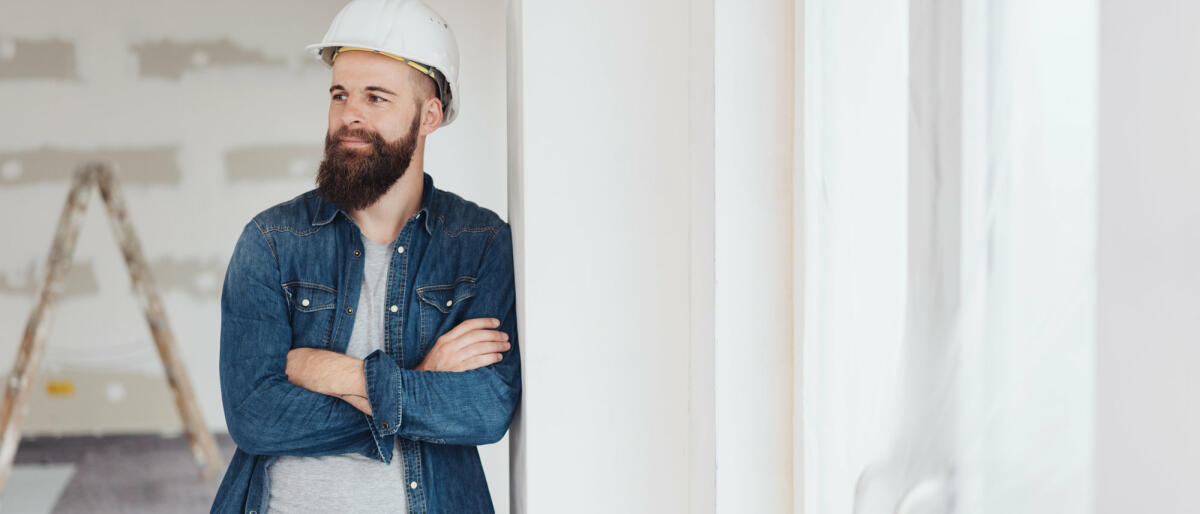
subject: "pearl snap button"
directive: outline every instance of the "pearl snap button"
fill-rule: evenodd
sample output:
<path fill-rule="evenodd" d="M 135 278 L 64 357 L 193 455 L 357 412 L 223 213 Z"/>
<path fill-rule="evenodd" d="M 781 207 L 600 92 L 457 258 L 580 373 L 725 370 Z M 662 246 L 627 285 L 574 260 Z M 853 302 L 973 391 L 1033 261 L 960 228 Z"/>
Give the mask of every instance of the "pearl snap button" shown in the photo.
<path fill-rule="evenodd" d="M 453 304 L 453 300 L 447 300 L 446 304 L 446 307 L 451 307 Z"/>
<path fill-rule="evenodd" d="M 414 481 L 409 484 L 411 489 L 416 489 L 418 486 L 417 482 Z"/>
<path fill-rule="evenodd" d="M 397 305 L 393 305 L 389 307 L 390 312 L 394 313 L 398 312 L 398 307 Z"/>
<path fill-rule="evenodd" d="M 398 246 L 397 248 L 397 252 L 398 254 L 402 254 L 405 252 L 405 248 L 402 246 Z"/>
<path fill-rule="evenodd" d="M 308 299 L 302 299 L 301 304 L 302 306 L 306 307 L 310 305 L 310 300 Z"/>

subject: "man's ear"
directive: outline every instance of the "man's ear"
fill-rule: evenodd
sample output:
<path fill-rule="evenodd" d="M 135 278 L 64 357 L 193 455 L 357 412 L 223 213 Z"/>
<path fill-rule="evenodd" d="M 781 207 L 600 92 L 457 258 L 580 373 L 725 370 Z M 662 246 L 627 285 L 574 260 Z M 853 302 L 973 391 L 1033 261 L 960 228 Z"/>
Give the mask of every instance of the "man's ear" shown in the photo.
<path fill-rule="evenodd" d="M 420 135 L 424 136 L 432 133 L 441 126 L 443 119 L 443 111 L 441 101 L 435 97 L 431 97 L 422 103 L 421 112 L 421 120 L 419 130 Z"/>

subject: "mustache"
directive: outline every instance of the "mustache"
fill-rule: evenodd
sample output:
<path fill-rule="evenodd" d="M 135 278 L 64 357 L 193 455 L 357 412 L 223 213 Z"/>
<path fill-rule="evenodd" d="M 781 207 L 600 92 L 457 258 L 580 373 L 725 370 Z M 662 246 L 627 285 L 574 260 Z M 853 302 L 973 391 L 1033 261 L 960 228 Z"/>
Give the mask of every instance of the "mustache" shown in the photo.
<path fill-rule="evenodd" d="M 365 141 L 371 144 L 376 148 L 382 147 L 385 143 L 382 137 L 376 132 L 361 128 L 357 129 L 351 129 L 347 127 L 343 127 L 332 134 L 327 134 L 326 139 L 326 150 L 333 149 L 337 144 L 346 139 L 357 139 Z"/>

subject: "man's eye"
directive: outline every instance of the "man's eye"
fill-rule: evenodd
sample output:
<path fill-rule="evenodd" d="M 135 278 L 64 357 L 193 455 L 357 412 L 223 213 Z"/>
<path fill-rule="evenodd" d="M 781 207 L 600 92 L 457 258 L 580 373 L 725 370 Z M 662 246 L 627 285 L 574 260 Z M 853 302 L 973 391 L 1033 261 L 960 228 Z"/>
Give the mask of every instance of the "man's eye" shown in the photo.
<path fill-rule="evenodd" d="M 346 95 L 344 94 L 336 94 L 332 95 L 332 100 L 337 101 L 341 101 L 345 99 Z"/>
<path fill-rule="evenodd" d="M 370 95 L 369 99 L 370 98 L 371 102 L 376 103 L 380 103 L 385 102 L 388 100 L 384 98 L 376 95 Z"/>

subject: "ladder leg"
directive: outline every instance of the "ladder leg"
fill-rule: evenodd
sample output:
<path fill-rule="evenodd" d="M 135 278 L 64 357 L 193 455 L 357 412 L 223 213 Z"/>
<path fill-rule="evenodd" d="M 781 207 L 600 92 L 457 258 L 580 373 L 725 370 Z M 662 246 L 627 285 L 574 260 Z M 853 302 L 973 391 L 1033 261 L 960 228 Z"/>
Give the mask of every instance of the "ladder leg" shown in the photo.
<path fill-rule="evenodd" d="M 47 260 L 46 273 L 37 302 L 29 317 L 13 369 L 7 381 L 3 407 L 0 411 L 0 491 L 2 491 L 10 475 L 21 435 L 22 426 L 32 387 L 39 369 L 54 311 L 62 292 L 63 280 L 70 268 L 75 247 L 95 179 L 97 167 L 87 166 L 76 171 L 55 235 L 54 241 Z"/>
<path fill-rule="evenodd" d="M 214 438 L 203 422 L 203 417 L 169 325 L 166 314 L 152 276 L 145 261 L 139 240 L 130 223 L 123 195 L 110 170 L 102 167 L 97 176 L 101 196 L 105 203 L 118 245 L 128 266 L 133 286 L 147 320 L 183 422 L 185 433 L 195 461 L 200 468 L 202 477 L 210 478 L 221 472 L 223 463 Z"/>

